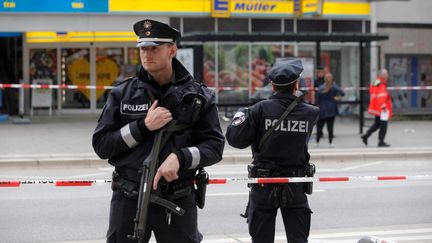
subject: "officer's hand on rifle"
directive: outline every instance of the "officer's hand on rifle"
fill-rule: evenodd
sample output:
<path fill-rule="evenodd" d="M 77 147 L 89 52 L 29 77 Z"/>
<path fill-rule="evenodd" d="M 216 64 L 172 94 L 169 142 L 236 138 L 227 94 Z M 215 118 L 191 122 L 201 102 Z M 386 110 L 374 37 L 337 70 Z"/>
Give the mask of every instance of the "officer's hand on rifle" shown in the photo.
<path fill-rule="evenodd" d="M 157 130 L 158 129 L 164 126 L 168 123 L 173 119 L 171 114 L 169 110 L 163 107 L 157 107 L 158 103 L 158 102 L 156 99 L 149 109 L 146 117 L 144 121 L 146 127 L 151 131 Z"/>
<path fill-rule="evenodd" d="M 176 179 L 178 179 L 178 177 L 177 173 L 180 167 L 180 163 L 176 154 L 175 153 L 171 153 L 160 166 L 158 169 L 156 174 L 154 178 L 153 187 L 154 190 L 157 190 L 158 183 L 161 177 L 164 177 L 167 182 L 170 182 Z"/>

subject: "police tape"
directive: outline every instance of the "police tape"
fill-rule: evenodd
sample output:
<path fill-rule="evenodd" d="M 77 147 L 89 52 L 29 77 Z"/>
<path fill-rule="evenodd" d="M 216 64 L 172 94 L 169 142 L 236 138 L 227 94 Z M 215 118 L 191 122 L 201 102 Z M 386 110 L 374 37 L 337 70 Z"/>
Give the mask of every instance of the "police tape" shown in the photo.
<path fill-rule="evenodd" d="M 0 88 L 4 89 L 9 88 L 13 88 L 17 89 L 21 88 L 28 89 L 70 89 L 74 90 L 78 89 L 82 90 L 86 89 L 103 90 L 111 90 L 114 86 L 89 85 L 71 85 L 63 84 L 59 85 L 49 84 L 6 84 L 0 83 Z M 391 86 L 386 89 L 390 91 L 397 90 L 432 90 L 432 86 Z M 247 90 L 250 88 L 244 87 L 220 87 L 217 89 L 226 91 L 233 90 Z M 342 90 L 349 91 L 364 90 L 368 90 L 370 87 L 341 87 Z M 302 87 L 301 90 L 317 90 L 317 88 L 312 88 L 314 87 L 308 88 Z M 215 87 L 209 87 L 211 90 L 212 88 L 216 89 Z M 257 90 L 264 89 L 262 88 L 257 88 Z"/>
<path fill-rule="evenodd" d="M 16 88 L 35 89 L 87 89 L 104 90 L 108 90 L 113 88 L 113 86 L 109 86 L 91 85 L 69 85 L 63 84 L 59 85 L 45 84 L 4 84 L 0 83 L 0 88 L 13 88 L 18 89 Z"/>
<path fill-rule="evenodd" d="M 361 181 L 378 181 L 411 180 L 428 180 L 432 179 L 432 175 L 424 174 L 426 175 L 419 175 L 397 176 L 392 175 L 382 176 L 355 176 L 333 177 L 286 177 L 264 178 L 210 178 L 208 184 L 227 184 L 238 183 L 261 184 L 276 184 L 295 183 L 318 182 L 338 182 Z M 105 184 L 113 182 L 112 180 L 100 179 L 94 180 L 18 180 L 0 181 L 0 187 L 18 187 L 22 185 L 53 185 L 59 187 L 88 186 Z"/>

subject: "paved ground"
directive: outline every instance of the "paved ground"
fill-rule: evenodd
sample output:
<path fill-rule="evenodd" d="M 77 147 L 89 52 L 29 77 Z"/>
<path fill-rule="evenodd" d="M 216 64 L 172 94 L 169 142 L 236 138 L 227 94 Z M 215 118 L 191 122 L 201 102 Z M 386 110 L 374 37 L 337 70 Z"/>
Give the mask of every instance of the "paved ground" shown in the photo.
<path fill-rule="evenodd" d="M 97 116 L 81 115 L 69 116 L 57 116 L 49 117 L 45 116 L 31 117 L 31 124 L 17 124 L 12 121 L 17 117 L 11 117 L 7 120 L 0 123 L 0 165 L 6 166 L 17 165 L 57 165 L 61 164 L 74 165 L 96 165 L 105 162 L 98 159 L 91 146 L 91 137 L 97 121 Z M 377 148 L 377 133 L 373 134 L 369 141 L 369 146 L 365 147 L 362 143 L 360 137 L 358 120 L 353 118 L 343 118 L 337 117 L 335 125 L 335 133 L 334 146 L 330 148 L 325 136 L 317 147 L 313 137 L 309 145 L 312 160 L 343 160 L 358 159 L 395 158 L 422 157 L 432 158 L 432 121 L 390 121 L 386 141 L 392 145 L 390 148 Z M 233 148 L 226 144 L 223 163 L 249 162 L 251 158 L 249 149 L 240 150 Z M 224 132 L 229 122 L 221 119 Z M 373 120 L 366 120 L 366 127 L 371 124 Z"/>

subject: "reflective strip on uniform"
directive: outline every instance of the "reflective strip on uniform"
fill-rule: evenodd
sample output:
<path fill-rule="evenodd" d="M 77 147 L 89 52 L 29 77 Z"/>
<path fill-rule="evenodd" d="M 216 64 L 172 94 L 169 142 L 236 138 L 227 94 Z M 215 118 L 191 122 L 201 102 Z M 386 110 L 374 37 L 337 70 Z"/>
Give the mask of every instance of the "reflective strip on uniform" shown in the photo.
<path fill-rule="evenodd" d="M 120 133 L 121 131 L 121 136 L 126 144 L 127 144 L 129 148 L 131 148 L 135 146 L 138 143 L 132 135 L 131 132 L 129 124 L 128 124 L 121 128 Z"/>
<path fill-rule="evenodd" d="M 189 169 L 193 169 L 197 167 L 199 165 L 200 159 L 200 152 L 198 148 L 196 147 L 190 147 L 188 148 L 191 154 L 192 158 L 191 167 L 190 165 Z"/>

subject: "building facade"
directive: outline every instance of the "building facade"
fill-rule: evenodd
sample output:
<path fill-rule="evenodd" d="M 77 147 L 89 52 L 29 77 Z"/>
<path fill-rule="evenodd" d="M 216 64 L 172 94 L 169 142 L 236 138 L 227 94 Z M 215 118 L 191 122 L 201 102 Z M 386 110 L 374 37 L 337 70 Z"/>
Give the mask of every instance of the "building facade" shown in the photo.
<path fill-rule="evenodd" d="M 432 9 L 432 1 L 424 0 L 410 0 L 412 1 L 386 2 L 375 3 L 371 6 L 373 15 L 376 20 L 376 31 L 389 34 L 389 41 L 378 43 L 378 59 L 381 66 L 385 67 L 389 70 L 390 78 L 389 86 L 432 86 L 432 16 L 430 12 Z M 432 114 L 432 90 L 396 90 L 392 92 L 393 104 L 397 112 L 404 114 Z"/>
<path fill-rule="evenodd" d="M 134 75 L 139 67 L 139 51 L 135 48 L 136 38 L 132 30 L 133 23 L 144 18 L 149 18 L 168 23 L 177 28 L 185 35 L 201 32 L 222 33 L 259 33 L 263 35 L 286 33 L 352 33 L 389 32 L 392 39 L 391 29 L 385 27 L 384 16 L 373 16 L 384 3 L 372 4 L 365 0 L 260 0 L 170 0 L 162 1 L 104 0 L 48 0 L 42 1 L 4 0 L 0 12 L 0 32 L 22 33 L 22 83 L 33 84 L 78 85 L 79 89 L 26 89 L 24 93 L 24 113 L 30 113 L 34 110 L 43 110 L 48 107 L 58 114 L 86 114 L 99 113 L 106 100 L 108 89 L 101 88 Z M 211 41 L 205 42 L 182 42 L 179 57 L 196 77 L 215 90 L 219 104 L 245 103 L 259 90 L 267 85 L 266 72 L 271 65 L 280 58 L 301 57 L 305 65 L 303 86 L 312 88 L 317 62 L 333 73 L 336 81 L 341 86 L 355 88 L 347 93 L 345 100 L 358 102 L 359 98 L 360 72 L 359 42 L 321 42 L 319 51 L 315 42 L 253 41 L 236 41 L 228 42 Z M 373 49 L 379 49 L 379 65 L 408 57 L 403 53 L 390 54 L 392 42 L 388 43 L 372 44 Z M 341 113 L 356 114 L 356 109 L 351 105 L 344 105 Z M 369 83 L 369 75 L 365 75 L 362 83 Z M 421 56 L 416 63 L 424 63 Z M 368 52 L 366 56 L 367 67 L 369 62 Z M 98 88 L 90 88 L 79 85 L 88 85 Z"/>

